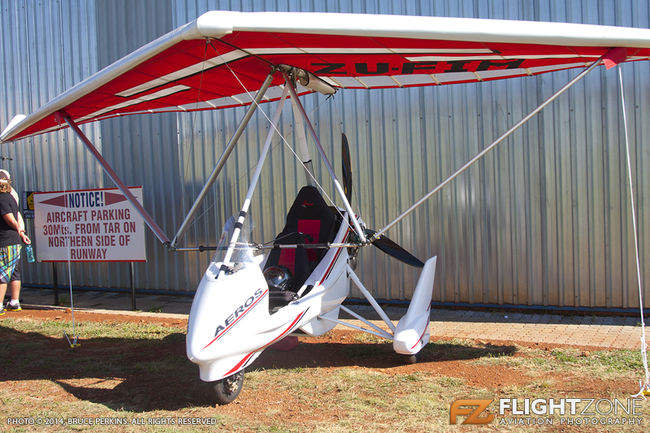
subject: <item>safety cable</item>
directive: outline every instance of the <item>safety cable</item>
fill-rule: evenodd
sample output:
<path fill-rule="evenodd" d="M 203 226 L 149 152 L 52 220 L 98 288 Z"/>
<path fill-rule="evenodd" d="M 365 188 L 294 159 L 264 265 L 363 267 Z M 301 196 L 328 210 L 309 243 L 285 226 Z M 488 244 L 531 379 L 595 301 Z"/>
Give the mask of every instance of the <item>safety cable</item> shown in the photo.
<path fill-rule="evenodd" d="M 193 137 L 198 115 L 200 111 L 198 107 L 200 102 L 200 97 L 203 85 L 204 73 L 206 69 L 208 50 L 208 46 L 212 46 L 209 39 L 205 41 L 202 65 L 200 73 L 196 104 L 195 109 L 191 111 L 190 120 L 190 128 Z M 194 154 L 190 155 L 194 148 L 191 144 L 187 146 L 183 146 L 183 152 L 181 152 L 181 146 L 179 146 L 179 156 L 178 154 L 179 161 L 185 160 L 183 168 L 183 174 L 185 178 L 187 178 L 188 168 L 194 158 Z M 200 218 L 213 207 L 214 207 L 216 203 L 214 203 L 210 206 L 206 206 L 206 209 L 193 220 L 196 221 Z M 182 200 L 184 201 L 184 196 L 185 188 L 181 189 Z M 194 221 L 186 228 L 189 229 L 194 225 Z M 188 158 L 182 158 L 187 154 Z"/>
<path fill-rule="evenodd" d="M 635 253 L 640 311 L 641 323 L 641 353 L 645 376 L 645 381 L 639 380 L 640 388 L 639 392 L 634 397 L 642 396 L 644 399 L 646 395 L 650 395 L 650 375 L 648 367 L 646 337 L 643 306 L 643 289 L 640 260 L 638 236 L 636 212 L 634 194 L 630 153 L 630 148 L 626 107 L 622 71 L 620 64 L 618 69 L 624 130 L 626 158 L 626 164 L 630 195 L 630 203 L 634 240 Z"/>
<path fill-rule="evenodd" d="M 71 265 L 71 239 L 69 235 L 66 242 L 67 252 L 67 265 L 69 292 L 72 327 L 72 341 L 65 331 L 63 333 L 68 343 L 69 347 L 73 349 L 79 347 L 78 336 L 76 329 L 76 324 L 74 307 L 72 278 Z M 63 186 L 64 196 L 68 197 L 67 190 L 68 192 L 68 179 L 69 173 L 67 161 L 68 157 L 64 157 L 64 171 L 67 175 L 63 175 Z M 65 204 L 65 208 L 68 209 L 68 202 L 66 199 Z M 68 221 L 66 225 L 69 227 L 70 222 Z M 69 228 L 67 232 L 72 232 Z"/>
<path fill-rule="evenodd" d="M 200 97 L 202 90 L 204 75 L 206 69 L 208 48 L 209 43 L 206 41 L 204 48 L 204 53 L 203 57 L 201 70 L 199 76 L 199 82 L 197 96 L 195 104 L 195 108 L 191 114 L 190 125 L 193 133 L 195 127 L 199 110 Z M 183 174 L 186 178 L 187 175 L 189 164 L 193 159 L 191 155 L 186 160 L 183 169 Z M 187 146 L 188 151 L 185 153 L 190 154 L 189 149 L 193 149 L 193 146 Z M 179 161 L 183 160 L 182 155 L 179 155 Z M 185 151 L 185 146 L 182 146 L 184 148 L 181 150 Z M 179 147 L 179 152 L 181 149 L 181 145 Z"/>

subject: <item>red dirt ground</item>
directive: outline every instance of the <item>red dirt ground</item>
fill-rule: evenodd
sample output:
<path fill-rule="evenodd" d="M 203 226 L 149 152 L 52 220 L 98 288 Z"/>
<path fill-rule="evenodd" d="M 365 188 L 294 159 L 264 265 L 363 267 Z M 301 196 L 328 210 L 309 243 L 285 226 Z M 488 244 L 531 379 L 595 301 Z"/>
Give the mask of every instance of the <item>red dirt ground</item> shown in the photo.
<path fill-rule="evenodd" d="M 122 362 L 126 365 L 155 365 L 156 360 L 164 358 L 185 359 L 184 335 L 187 324 L 186 319 L 147 314 L 99 313 L 76 310 L 75 317 L 77 323 L 89 322 L 155 324 L 173 328 L 172 333 L 155 346 L 156 350 L 134 350 L 135 345 L 149 343 L 134 341 L 118 346 L 109 338 L 82 339 L 82 351 L 74 352 L 61 343 L 62 339 L 33 334 L 35 351 L 27 360 L 32 361 L 41 353 L 49 359 L 56 359 L 62 362 L 37 364 L 36 368 L 19 370 L 19 375 L 0 374 L 0 381 L 7 392 L 29 397 L 47 395 L 47 400 L 74 404 L 78 400 L 93 402 L 113 410 L 125 409 L 138 413 L 151 413 L 159 410 L 185 414 L 211 410 L 214 402 L 196 373 L 196 366 L 187 361 L 175 375 L 159 383 L 160 373 L 132 368 L 122 375 L 112 376 L 110 363 Z M 328 381 L 329 374 L 343 368 L 380 372 L 386 375 L 402 375 L 416 372 L 435 377 L 461 379 L 468 388 L 482 389 L 497 395 L 507 395 L 515 387 L 535 387 L 536 383 L 558 395 L 593 398 L 624 394 L 631 395 L 638 391 L 638 386 L 627 378 L 613 380 L 591 377 L 588 372 L 578 370 L 574 373 L 556 372 L 540 369 L 532 377 L 525 369 L 503 363 L 475 363 L 478 358 L 496 356 L 532 357 L 541 355 L 521 350 L 522 346 L 541 350 L 543 357 L 553 358 L 550 352 L 560 346 L 509 341 L 475 340 L 472 345 L 465 346 L 439 339 L 425 348 L 414 365 L 405 363 L 403 357 L 395 354 L 389 344 L 360 343 L 359 332 L 338 328 L 320 337 L 299 337 L 300 344 L 289 352 L 266 349 L 251 368 L 264 370 L 321 368 L 325 374 L 311 378 L 315 388 L 306 392 L 323 396 L 337 392 Z M 283 389 L 245 386 L 236 402 L 215 409 L 217 413 L 240 419 L 258 419 L 263 415 L 265 422 L 280 424 L 289 420 L 337 424 L 341 416 L 336 407 L 321 407 L 316 411 L 306 401 Z M 71 311 L 60 309 L 26 309 L 18 313 L 8 313 L 1 319 L 10 317 L 43 321 L 71 321 Z M 85 364 L 86 372 L 60 367 L 73 358 Z M 2 341 L 8 344 L 24 340 L 25 334 L 7 332 Z M 598 348 L 580 347 L 580 356 L 589 356 Z M 151 383 L 157 383 L 156 393 L 151 394 Z M 273 409 L 261 414 L 260 407 Z M 575 431 L 561 428 L 556 431 Z"/>
<path fill-rule="evenodd" d="M 531 377 L 524 374 L 516 368 L 503 365 L 479 365 L 471 362 L 476 358 L 470 356 L 466 359 L 445 359 L 444 349 L 425 356 L 420 356 L 415 364 L 397 362 L 393 359 L 383 359 L 370 360 L 360 367 L 373 369 L 390 374 L 406 374 L 417 371 L 430 373 L 437 376 L 452 377 L 462 379 L 469 385 L 492 390 L 496 393 L 509 386 L 516 385 L 523 385 L 531 381 Z M 281 351 L 266 350 L 256 363 L 266 367 L 280 366 L 288 368 L 312 364 L 315 360 L 319 360 L 319 367 L 328 368 L 337 368 L 350 365 L 350 360 L 342 350 L 329 350 L 325 361 L 322 353 L 318 353 L 325 344 L 335 348 L 358 343 L 355 337 L 359 332 L 338 328 L 321 337 L 300 337 L 300 350 L 293 349 L 288 366 L 286 354 Z M 577 380 L 563 373 L 555 375 L 548 374 L 535 380 L 547 379 L 556 385 L 552 386 L 558 391 L 588 395 L 609 395 L 616 392 L 636 393 L 635 385 L 628 380 L 620 381 L 581 377 Z M 152 314 L 117 314 L 75 311 L 75 319 L 79 322 L 94 322 L 117 323 L 123 322 L 156 324 L 178 328 L 184 331 L 187 326 L 187 319 L 156 317 Z M 485 350 L 491 351 L 495 354 L 511 351 L 513 356 L 526 356 L 513 350 L 515 345 L 548 351 L 565 346 L 542 343 L 531 343 L 480 339 L 475 342 Z M 70 310 L 61 310 L 37 309 L 8 314 L 19 314 L 24 318 L 32 318 L 38 320 L 70 320 L 71 316 Z M 580 349 L 583 356 L 589 356 L 590 351 L 603 349 L 586 346 L 569 346 Z M 437 342 L 444 345 L 444 339 Z"/>

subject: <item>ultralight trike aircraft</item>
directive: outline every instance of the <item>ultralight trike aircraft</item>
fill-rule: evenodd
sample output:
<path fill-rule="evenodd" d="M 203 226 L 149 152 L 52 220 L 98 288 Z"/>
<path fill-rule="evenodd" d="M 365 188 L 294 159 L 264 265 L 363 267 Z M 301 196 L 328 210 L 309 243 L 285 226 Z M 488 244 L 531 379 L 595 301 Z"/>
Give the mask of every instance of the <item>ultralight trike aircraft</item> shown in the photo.
<path fill-rule="evenodd" d="M 17 115 L 4 130 L 0 138 L 4 142 L 71 127 L 164 245 L 175 251 L 197 250 L 177 245 L 227 160 L 260 102 L 277 103 L 266 140 L 238 216 L 226 222 L 217 251 L 197 289 L 189 316 L 186 347 L 189 359 L 199 365 L 201 380 L 213 383 L 218 403 L 226 404 L 236 398 L 243 384 L 243 372 L 266 348 L 292 334 L 319 336 L 342 324 L 392 340 L 395 352 L 413 358 L 429 340 L 429 319 L 437 257 L 422 262 L 385 236 L 386 232 L 602 62 L 609 68 L 621 62 L 650 59 L 650 30 L 644 29 L 557 23 L 383 15 L 213 11 L 147 44 L 66 91 L 29 116 Z M 476 82 L 535 75 L 572 68 L 585 68 L 578 75 L 500 137 L 380 230 L 370 230 L 352 207 L 350 154 L 346 136 L 342 136 L 342 183 L 338 178 L 298 96 L 315 91 L 331 96 L 339 89 L 399 88 Z M 80 124 L 124 115 L 221 109 L 236 106 L 249 107 L 173 239 L 169 239 L 80 129 Z M 288 211 L 285 226 L 269 245 L 255 243 L 248 238 L 247 214 L 286 99 L 291 100 L 297 128 L 306 128 L 328 172 L 338 197 L 338 205 L 321 189 L 312 169 L 312 153 L 303 138 L 294 151 L 304 168 L 307 180 Z M 355 259 L 360 250 L 371 244 L 397 259 L 422 269 L 406 314 L 394 325 L 355 273 Z M 342 305 L 353 283 L 385 322 L 388 332 Z M 367 329 L 338 319 L 341 310 L 366 323 Z"/>

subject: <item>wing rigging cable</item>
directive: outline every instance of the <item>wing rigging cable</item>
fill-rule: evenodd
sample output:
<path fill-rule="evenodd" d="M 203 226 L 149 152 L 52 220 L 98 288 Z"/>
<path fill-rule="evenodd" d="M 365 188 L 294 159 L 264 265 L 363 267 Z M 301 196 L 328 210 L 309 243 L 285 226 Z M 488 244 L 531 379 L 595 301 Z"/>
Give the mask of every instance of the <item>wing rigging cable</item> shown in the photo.
<path fill-rule="evenodd" d="M 308 175 L 333 207 L 340 215 L 342 220 L 351 228 L 352 228 L 348 219 L 347 221 L 337 206 L 335 206 L 334 202 L 311 172 L 307 168 L 305 164 L 292 148 L 288 142 L 285 136 L 281 133 L 277 127 L 263 110 L 261 112 L 269 123 L 271 127 L 278 135 L 284 144 L 303 167 Z M 239 76 L 230 66 L 227 61 L 223 63 L 232 75 L 234 80 L 239 84 L 249 99 L 256 105 L 258 104 L 253 96 Z M 209 45 L 217 52 L 219 58 L 223 56 L 214 45 L 210 41 L 206 40 L 206 46 Z M 236 248 L 245 248 L 250 246 L 253 244 L 237 245 Z M 205 209 L 197 218 L 209 210 Z M 264 244 L 257 246 L 263 248 Z M 201 86 L 198 89 L 200 94 Z M 242 177 L 247 175 L 242 173 Z M 297 80 L 292 81 L 297 82 Z M 284 88 L 284 86 L 279 87 Z"/>
<path fill-rule="evenodd" d="M 341 212 L 335 205 L 333 201 L 318 182 L 317 180 L 291 147 L 283 134 L 278 129 L 264 111 L 260 111 L 278 135 L 280 136 L 281 140 L 292 153 L 303 167 L 310 178 L 318 187 L 333 207 L 341 216 L 342 220 L 346 221 Z M 206 39 L 205 44 L 211 46 L 218 55 L 212 59 L 218 58 L 222 60 L 220 63 L 226 67 L 235 81 L 243 90 L 242 95 L 245 95 L 256 107 L 258 104 L 244 82 L 235 70 L 232 69 L 228 61 L 222 59 L 226 56 L 219 51 L 210 39 Z M 175 245 L 176 239 L 192 224 L 190 216 L 194 216 L 195 205 L 186 218 L 178 234 L 174 239 L 171 245 Z M 290 67 L 287 72 L 295 74 L 296 69 Z M 294 77 L 293 82 L 297 87 L 300 80 Z M 277 69 L 274 65 L 268 64 L 270 71 Z M 272 100 L 264 94 L 262 94 L 263 99 Z M 205 209 L 197 218 L 204 214 L 209 210 Z M 205 70 L 204 67 L 200 72 L 201 78 Z M 200 96 L 201 89 L 201 85 L 199 85 L 198 92 Z M 278 87 L 284 91 L 284 84 Z M 207 57 L 207 53 L 204 57 L 204 64 Z M 157 83 L 152 83 L 149 85 L 153 86 Z M 140 87 L 137 91 L 143 90 Z M 345 222 L 349 225 L 349 221 Z M 241 176 L 244 177 L 246 173 Z M 198 107 L 198 103 L 195 105 Z M 201 79 L 200 84 L 202 83 Z"/>
<path fill-rule="evenodd" d="M 277 127 L 276 122 L 272 121 L 262 109 L 261 114 L 268 120 L 271 127 L 277 133 L 281 140 L 303 167 L 307 174 L 330 203 L 341 218 L 341 221 L 347 225 L 350 230 L 356 230 L 361 232 L 360 239 L 365 240 L 364 235 L 371 236 L 376 235 L 374 231 L 359 226 L 356 218 L 345 218 L 341 210 L 335 204 L 315 177 L 302 160 L 291 147 L 286 139 Z M 383 235 L 377 235 L 370 241 L 381 250 L 403 262 L 416 267 L 424 267 L 423 263 L 394 242 Z M 292 101 L 303 115 L 305 119 L 320 152 L 327 165 L 329 165 L 326 159 L 317 137 L 301 103 L 297 98 L 293 85 L 288 89 L 292 95 Z M 295 73 L 295 68 L 283 73 L 285 79 L 286 85 L 291 82 L 295 83 L 297 80 L 295 75 L 291 77 L 288 73 Z M 227 66 L 233 76 L 240 84 L 246 93 L 253 99 L 251 94 L 237 75 L 229 66 Z M 343 196 L 348 196 L 348 202 L 345 203 L 351 216 L 353 212 L 349 207 L 350 191 L 344 191 Z M 240 247 L 238 242 L 232 241 L 230 247 L 232 249 L 236 249 Z M 317 248 L 328 248 L 332 245 L 322 245 Z M 298 247 L 299 245 L 284 246 L 290 248 Z M 257 246 L 257 248 L 263 248 L 267 243 Z M 338 186 L 338 181 L 334 178 L 335 185 Z M 351 245 L 345 245 L 341 246 L 335 246 L 338 248 Z M 285 88 L 283 94 L 288 90 Z M 258 104 L 254 100 L 253 104 Z M 258 170 L 261 171 L 261 165 Z M 346 142 L 344 134 L 344 142 Z M 347 157 L 349 160 L 349 153 Z"/>
<path fill-rule="evenodd" d="M 279 137 L 282 142 L 304 169 L 309 178 L 314 182 L 317 187 L 340 216 L 342 221 L 343 221 L 352 229 L 349 219 L 346 219 L 340 210 L 315 177 L 311 171 L 293 149 L 288 142 L 285 136 L 281 133 L 277 127 L 264 111 L 259 110 Z M 254 104 L 258 104 L 253 99 L 249 91 L 237 75 L 235 71 L 231 69 L 229 65 L 225 65 L 244 90 L 246 94 L 250 96 Z M 297 86 L 298 80 L 297 79 L 289 80 L 292 77 L 285 76 L 286 82 L 292 81 L 295 86 Z M 292 103 L 297 104 L 301 103 L 293 98 L 292 99 Z M 284 89 L 285 85 L 282 86 L 284 95 Z M 295 90 L 291 93 L 295 95 Z"/>

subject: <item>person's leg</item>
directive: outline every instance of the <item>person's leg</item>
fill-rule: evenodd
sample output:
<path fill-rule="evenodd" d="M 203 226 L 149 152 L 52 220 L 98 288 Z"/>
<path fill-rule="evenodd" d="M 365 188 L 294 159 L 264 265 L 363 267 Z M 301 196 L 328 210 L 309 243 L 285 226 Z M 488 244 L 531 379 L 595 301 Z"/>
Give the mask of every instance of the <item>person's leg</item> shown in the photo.
<path fill-rule="evenodd" d="M 12 311 L 20 311 L 21 309 L 19 301 L 20 292 L 21 288 L 21 280 L 16 280 L 12 279 L 9 284 L 9 287 L 11 299 L 10 303 L 7 304 L 7 310 Z"/>
<path fill-rule="evenodd" d="M 10 294 L 10 301 L 6 304 L 5 309 L 8 311 L 22 311 L 19 301 L 21 286 L 20 256 L 20 249 L 18 249 L 18 256 L 15 262 L 15 265 L 8 285 Z"/>
<path fill-rule="evenodd" d="M 0 314 L 4 314 L 5 310 L 4 305 L 4 300 L 6 293 L 7 288 L 11 273 L 13 271 L 12 266 L 8 263 L 10 254 L 9 247 L 0 247 Z"/>
<path fill-rule="evenodd" d="M 6 291 L 7 287 L 7 283 L 0 283 L 0 315 L 4 314 L 5 310 L 4 309 L 4 298 Z"/>

